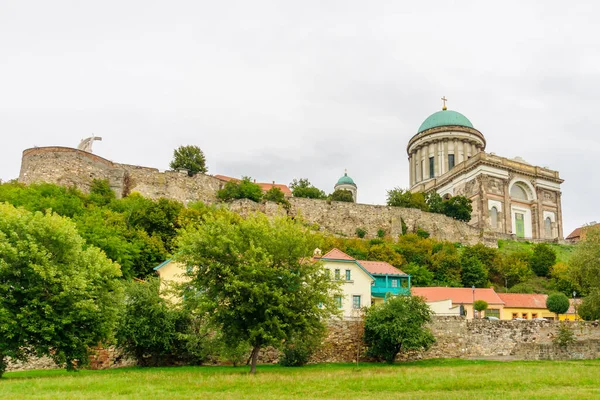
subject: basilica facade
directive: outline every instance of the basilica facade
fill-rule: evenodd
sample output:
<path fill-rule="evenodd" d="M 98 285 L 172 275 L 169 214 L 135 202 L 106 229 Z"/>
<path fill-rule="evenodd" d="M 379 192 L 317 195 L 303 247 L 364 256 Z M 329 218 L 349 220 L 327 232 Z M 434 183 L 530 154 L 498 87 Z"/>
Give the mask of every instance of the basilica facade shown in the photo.
<path fill-rule="evenodd" d="M 521 158 L 504 158 L 491 153 L 486 153 L 486 138 L 463 114 L 444 108 L 429 116 L 421 125 L 417 132 L 408 142 L 407 150 L 410 169 L 410 191 L 415 192 L 428 192 L 435 191 L 445 199 L 459 195 L 472 199 L 473 212 L 470 224 L 487 231 L 509 234 L 522 238 L 551 240 L 563 238 L 561 199 L 560 185 L 563 181 L 559 176 L 558 171 L 531 165 Z"/>

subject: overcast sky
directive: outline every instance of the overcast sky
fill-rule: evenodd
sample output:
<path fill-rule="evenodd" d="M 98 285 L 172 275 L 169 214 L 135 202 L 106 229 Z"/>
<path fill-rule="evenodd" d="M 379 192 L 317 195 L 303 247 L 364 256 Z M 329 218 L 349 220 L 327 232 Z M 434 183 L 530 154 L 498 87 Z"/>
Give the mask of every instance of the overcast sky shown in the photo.
<path fill-rule="evenodd" d="M 407 142 L 427 116 L 441 108 L 441 96 L 449 98 L 448 108 L 464 113 L 487 138 L 487 151 L 506 157 L 522 156 L 528 162 L 558 170 L 565 181 L 562 187 L 565 236 L 578 225 L 599 219 L 600 180 L 596 175 L 600 165 L 600 30 L 598 20 L 600 5 L 596 2 L 529 2 L 435 1 L 163 1 L 54 1 L 0 0 L 0 180 L 18 178 L 21 152 L 28 147 L 55 145 L 76 147 L 82 138 L 96 134 L 104 139 L 95 143 L 93 152 L 112 161 L 167 169 L 174 147 L 189 144 L 199 145 L 205 153 L 210 173 L 285 183 L 302 176 L 329 193 L 345 168 L 358 185 L 359 203 L 385 204 L 386 189 L 408 186 Z"/>

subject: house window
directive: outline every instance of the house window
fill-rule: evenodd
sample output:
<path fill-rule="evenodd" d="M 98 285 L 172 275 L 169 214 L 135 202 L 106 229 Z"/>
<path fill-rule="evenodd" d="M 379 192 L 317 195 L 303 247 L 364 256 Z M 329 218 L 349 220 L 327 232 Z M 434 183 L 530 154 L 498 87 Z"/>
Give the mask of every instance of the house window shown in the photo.
<path fill-rule="evenodd" d="M 398 279 L 392 279 L 392 286 L 393 288 L 397 288 L 398 286 Z"/>
<path fill-rule="evenodd" d="M 429 160 L 429 178 L 434 178 L 435 174 L 435 166 L 434 157 L 430 157 Z"/>
<path fill-rule="evenodd" d="M 528 319 L 528 313 L 522 313 L 522 318 L 524 319 Z"/>
<path fill-rule="evenodd" d="M 485 316 L 488 317 L 488 316 L 493 317 L 500 318 L 500 310 L 498 309 L 487 309 L 485 312 Z"/>
<path fill-rule="evenodd" d="M 518 318 L 518 313 L 512 313 L 512 319 L 514 319 Z"/>
<path fill-rule="evenodd" d="M 336 304 L 338 308 L 342 308 L 342 297 L 340 296 L 335 296 L 334 298 L 335 304 Z"/>
<path fill-rule="evenodd" d="M 538 318 L 538 314 L 536 313 L 532 313 L 532 319 L 534 319 Z"/>
<path fill-rule="evenodd" d="M 346 280 L 349 280 L 347 281 L 351 280 L 351 270 L 346 270 L 345 272 L 345 276 Z"/>
<path fill-rule="evenodd" d="M 455 164 L 455 158 L 454 154 L 448 154 L 448 170 L 454 168 Z"/>
<path fill-rule="evenodd" d="M 335 279 L 338 280 L 340 279 L 340 269 L 335 269 Z"/>
<path fill-rule="evenodd" d="M 547 217 L 545 220 L 544 224 L 545 226 L 545 234 L 546 238 L 551 238 L 552 236 L 552 222 L 550 217 Z"/>
<path fill-rule="evenodd" d="M 353 298 L 353 308 L 356 309 L 360 309 L 361 305 L 361 296 L 359 295 L 354 295 Z"/>

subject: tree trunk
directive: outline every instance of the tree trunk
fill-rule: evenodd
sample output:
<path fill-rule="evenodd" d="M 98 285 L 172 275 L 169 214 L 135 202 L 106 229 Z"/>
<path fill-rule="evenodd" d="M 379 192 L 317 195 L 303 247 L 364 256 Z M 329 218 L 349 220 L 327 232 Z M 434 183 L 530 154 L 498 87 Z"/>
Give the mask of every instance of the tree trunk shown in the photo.
<path fill-rule="evenodd" d="M 253 348 L 251 355 L 251 367 L 250 372 L 251 374 L 255 374 L 256 372 L 256 367 L 258 356 L 260 349 L 260 345 L 255 345 Z"/>
<path fill-rule="evenodd" d="M 7 367 L 7 362 L 6 357 L 5 355 L 0 353 L 0 378 L 2 377 Z"/>

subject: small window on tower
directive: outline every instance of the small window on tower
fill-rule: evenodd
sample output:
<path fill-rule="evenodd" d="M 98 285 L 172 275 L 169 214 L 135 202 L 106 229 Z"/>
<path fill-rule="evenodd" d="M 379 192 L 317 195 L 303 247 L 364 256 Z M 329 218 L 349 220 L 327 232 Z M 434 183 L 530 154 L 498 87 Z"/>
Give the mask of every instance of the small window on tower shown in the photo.
<path fill-rule="evenodd" d="M 434 157 L 430 157 L 429 160 L 429 178 L 434 178 L 435 174 L 435 166 Z"/>
<path fill-rule="evenodd" d="M 455 158 L 454 154 L 449 154 L 448 157 L 448 170 L 453 169 L 455 165 Z"/>

